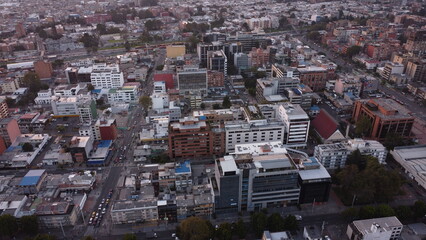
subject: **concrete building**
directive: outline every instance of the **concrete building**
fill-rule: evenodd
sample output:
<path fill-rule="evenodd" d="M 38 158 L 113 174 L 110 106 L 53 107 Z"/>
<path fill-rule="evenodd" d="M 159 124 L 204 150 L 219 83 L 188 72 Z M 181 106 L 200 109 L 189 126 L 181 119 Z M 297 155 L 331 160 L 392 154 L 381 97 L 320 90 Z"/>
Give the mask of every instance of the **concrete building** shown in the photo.
<path fill-rule="evenodd" d="M 208 52 L 211 51 L 219 51 L 224 49 L 224 44 L 220 42 L 213 42 L 211 43 L 198 43 L 197 47 L 197 51 L 198 57 L 200 61 L 201 66 L 206 67 L 207 67 Z"/>
<path fill-rule="evenodd" d="M 224 87 L 225 83 L 225 76 L 223 72 L 215 71 L 209 71 L 207 72 L 208 82 L 208 87 Z"/>
<path fill-rule="evenodd" d="M 203 95 L 207 92 L 208 84 L 207 71 L 206 69 L 192 68 L 188 68 L 177 73 L 178 85 L 179 93 L 182 94 L 186 95 L 190 93 L 195 93 Z"/>
<path fill-rule="evenodd" d="M 100 140 L 113 140 L 117 139 L 118 133 L 116 120 L 114 119 L 98 119 L 95 125 L 99 130 L 100 138 Z"/>
<path fill-rule="evenodd" d="M 61 97 L 53 96 L 52 99 L 51 103 L 53 114 L 56 116 L 77 116 L 79 115 L 78 111 L 77 106 L 78 97 Z"/>
<path fill-rule="evenodd" d="M 232 156 L 226 156 L 223 158 L 217 159 L 215 162 L 215 176 L 211 179 L 215 202 L 214 200 L 215 213 L 220 213 L 239 212 L 240 192 L 240 171 L 237 166 Z"/>
<path fill-rule="evenodd" d="M 107 88 L 105 89 L 117 88 L 122 87 L 124 83 L 124 78 L 123 74 L 119 69 L 119 65 L 116 64 L 112 65 L 106 65 L 106 63 L 99 63 L 101 64 L 97 64 L 93 65 L 92 71 L 90 77 L 91 82 L 94 87 L 97 88 Z"/>
<path fill-rule="evenodd" d="M 329 198 L 331 187 L 332 181 L 330 175 L 323 165 L 314 157 L 304 158 L 304 161 L 299 161 L 297 164 L 299 171 L 299 185 L 301 189 L 299 199 L 299 204 L 310 203 L 314 203 L 327 202 Z"/>
<path fill-rule="evenodd" d="M 362 155 L 366 155 L 376 157 L 380 164 L 385 164 L 387 153 L 386 148 L 380 143 L 376 141 L 372 140 L 355 139 L 351 139 L 346 141 L 337 143 L 326 144 L 322 144 L 315 146 L 314 155 L 324 166 L 325 168 L 330 169 L 335 169 L 342 168 L 345 166 L 348 155 L 357 150 L 359 150 Z"/>
<path fill-rule="evenodd" d="M 251 65 L 250 59 L 248 55 L 245 53 L 237 53 L 235 54 L 234 55 L 234 65 L 239 71 L 240 72 L 243 70 L 249 69 Z"/>
<path fill-rule="evenodd" d="M 21 134 L 17 120 L 16 120 L 12 118 L 4 118 L 0 119 L 0 136 L 3 140 L 6 148 L 10 146 Z"/>
<path fill-rule="evenodd" d="M 268 231 L 264 231 L 262 236 L 262 240 L 290 240 L 292 239 L 291 235 L 287 232 L 284 231 L 280 232 L 273 232 L 273 233 Z"/>
<path fill-rule="evenodd" d="M 286 128 L 285 134 L 285 138 L 284 143 L 290 147 L 302 147 L 306 146 L 307 141 L 309 132 L 310 124 L 310 119 L 306 112 L 299 105 L 287 104 L 281 104 L 277 110 L 277 116 L 279 120 L 283 121 Z"/>
<path fill-rule="evenodd" d="M 409 110 L 392 99 L 388 99 L 378 98 L 380 99 L 360 100 L 356 101 L 355 104 L 352 116 L 352 120 L 356 122 L 363 116 L 367 117 L 371 123 L 371 127 L 367 136 L 373 139 L 377 140 L 386 138 L 387 134 L 392 133 L 397 134 L 403 137 L 407 137 L 411 136 L 411 131 L 414 121 L 414 117 L 410 115 Z"/>
<path fill-rule="evenodd" d="M 349 239 L 370 240 L 395 240 L 400 239 L 401 234 L 403 227 L 402 223 L 395 216 L 391 217 L 378 218 L 361 220 L 354 221 L 348 225 L 347 229 L 346 234 Z"/>
<path fill-rule="evenodd" d="M 9 110 L 6 100 L 6 98 L 2 97 L 0 99 L 0 118 L 7 118 L 9 115 Z"/>
<path fill-rule="evenodd" d="M 14 77 L 12 77 L 10 78 L 0 79 L 0 85 L 1 93 L 12 93 L 19 89 L 19 83 L 18 78 Z"/>
<path fill-rule="evenodd" d="M 299 79 L 295 77 L 280 77 L 276 78 L 269 78 L 259 79 L 257 80 L 256 89 L 256 97 L 260 102 L 266 100 L 266 97 L 276 95 L 286 95 L 288 89 L 298 88 L 300 83 Z"/>
<path fill-rule="evenodd" d="M 396 74 L 403 74 L 404 70 L 404 65 L 402 64 L 390 62 L 387 62 L 384 67 L 382 72 L 380 74 L 383 79 L 388 80 L 390 79 L 391 75 Z"/>
<path fill-rule="evenodd" d="M 157 204 L 157 200 L 151 199 L 146 199 L 148 200 L 142 199 L 144 200 L 130 201 L 131 200 L 123 201 L 116 201 L 113 205 L 111 211 L 111 217 L 113 224 L 123 224 L 139 222 L 148 222 L 155 221 L 159 219 Z"/>
<path fill-rule="evenodd" d="M 169 58 L 174 58 L 181 57 L 186 54 L 186 50 L 185 45 L 167 45 L 166 48 L 166 57 Z"/>
<path fill-rule="evenodd" d="M 94 142 L 93 138 L 89 136 L 81 137 L 74 136 L 71 140 L 70 142 L 69 149 L 71 153 L 74 162 L 82 163 L 87 161 L 91 152 L 93 148 L 93 142 Z"/>
<path fill-rule="evenodd" d="M 308 66 L 308 67 L 301 68 L 297 68 L 300 74 L 299 76 L 300 80 L 300 82 L 306 85 L 307 85 L 315 92 L 323 90 L 326 86 L 326 84 L 327 80 L 331 79 L 329 70 L 323 67 L 312 66 Z"/>
<path fill-rule="evenodd" d="M 250 59 L 251 66 L 254 67 L 259 67 L 268 66 L 270 63 L 270 54 L 269 49 L 263 50 L 265 49 L 259 48 L 253 48 L 249 53 L 248 55 Z"/>
<path fill-rule="evenodd" d="M 202 120 L 192 117 L 185 117 L 178 122 L 170 124 L 169 135 L 169 158 L 194 158 L 207 157 L 211 156 L 213 151 L 213 147 L 212 134 L 209 126 L 206 121 Z"/>
<path fill-rule="evenodd" d="M 390 152 L 396 162 L 398 162 L 408 176 L 415 181 L 424 189 L 426 189 L 426 177 L 424 174 L 424 169 L 426 169 L 426 145 L 417 145 L 415 146 L 406 146 L 396 147 Z"/>
<path fill-rule="evenodd" d="M 41 90 L 37 93 L 37 97 L 34 100 L 34 102 L 38 105 L 50 105 L 52 100 L 52 93 L 51 89 L 46 89 L 48 90 Z"/>
<path fill-rule="evenodd" d="M 227 70 L 228 60 L 223 50 L 218 50 L 220 51 L 208 51 L 207 56 L 207 69 L 210 70 L 215 70 L 223 73 L 226 78 L 227 74 Z"/>
<path fill-rule="evenodd" d="M 111 89 L 110 88 L 107 94 L 108 102 L 111 103 L 135 103 L 139 100 L 138 97 L 138 85 L 125 83 L 123 87 Z"/>
<path fill-rule="evenodd" d="M 53 72 L 53 68 L 51 63 L 50 62 L 46 62 L 42 60 L 41 60 L 34 62 L 34 69 L 36 73 L 39 77 L 41 79 L 47 79 L 52 77 Z"/>
<path fill-rule="evenodd" d="M 226 153 L 230 153 L 234 152 L 236 144 L 249 143 L 255 143 L 269 141 L 277 141 L 284 142 L 285 130 L 285 125 L 280 121 L 269 121 L 265 119 L 255 120 L 249 122 L 245 121 L 234 121 L 225 123 L 225 143 Z"/>
<path fill-rule="evenodd" d="M 421 82 L 426 82 L 426 60 L 422 59 L 423 60 L 415 61 L 408 61 L 406 70 L 405 74 L 412 80 L 410 81 Z"/>

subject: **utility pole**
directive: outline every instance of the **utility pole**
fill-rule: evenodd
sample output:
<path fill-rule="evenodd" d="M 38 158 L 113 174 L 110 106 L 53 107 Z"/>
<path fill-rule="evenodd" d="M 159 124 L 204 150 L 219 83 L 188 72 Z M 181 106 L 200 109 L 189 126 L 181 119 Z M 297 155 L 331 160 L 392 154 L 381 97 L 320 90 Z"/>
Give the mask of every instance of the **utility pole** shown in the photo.
<path fill-rule="evenodd" d="M 323 221 L 321 229 L 321 237 L 322 237 L 325 226 L 325 221 Z"/>
<path fill-rule="evenodd" d="M 353 209 L 354 205 L 356 198 L 356 193 L 353 197 L 353 199 L 351 207 L 352 207 Z"/>
<path fill-rule="evenodd" d="M 62 222 L 62 218 L 59 223 L 63 234 L 64 239 L 66 237 L 63 227 Z"/>
<path fill-rule="evenodd" d="M 312 214 L 314 210 L 315 201 L 316 199 L 314 197 L 312 205 Z"/>

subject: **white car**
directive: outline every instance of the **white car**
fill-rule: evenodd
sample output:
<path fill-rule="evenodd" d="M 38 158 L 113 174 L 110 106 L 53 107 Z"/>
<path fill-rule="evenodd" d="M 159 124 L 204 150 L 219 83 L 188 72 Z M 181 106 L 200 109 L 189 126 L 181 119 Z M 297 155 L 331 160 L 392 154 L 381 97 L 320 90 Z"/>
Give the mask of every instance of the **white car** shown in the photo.
<path fill-rule="evenodd" d="M 302 216 L 298 215 L 294 215 L 297 221 L 302 221 Z"/>

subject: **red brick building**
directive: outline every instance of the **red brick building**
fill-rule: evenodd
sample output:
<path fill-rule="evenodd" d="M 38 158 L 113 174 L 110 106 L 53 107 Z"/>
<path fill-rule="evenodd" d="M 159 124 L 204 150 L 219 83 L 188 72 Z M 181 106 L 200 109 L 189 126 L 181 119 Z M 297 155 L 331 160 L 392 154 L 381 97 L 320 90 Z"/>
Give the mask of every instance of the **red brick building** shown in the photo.
<path fill-rule="evenodd" d="M 4 141 L 6 148 L 10 146 L 21 134 L 17 120 L 16 120 L 12 118 L 2 118 L 4 119 L 0 119 L 0 137 L 2 137 Z"/>
<path fill-rule="evenodd" d="M 186 117 L 178 121 L 180 122 L 171 123 L 169 129 L 169 158 L 197 158 L 211 156 L 213 152 L 213 138 L 212 133 L 208 124 L 204 120 L 200 120 L 196 118 L 192 117 Z"/>
<path fill-rule="evenodd" d="M 224 87 L 224 74 L 223 72 L 215 71 L 208 71 L 207 75 L 208 79 L 208 87 Z"/>
<path fill-rule="evenodd" d="M 107 119 L 101 119 L 103 120 L 98 120 L 96 124 L 98 126 L 101 138 L 101 140 L 113 140 L 117 139 L 118 134 L 116 121 L 115 119 L 111 119 L 105 120 Z"/>
<path fill-rule="evenodd" d="M 379 99 L 361 100 L 355 102 L 354 111 L 353 110 L 352 120 L 356 122 L 363 116 L 365 116 L 370 120 L 371 126 L 367 137 L 377 140 L 382 140 L 386 138 L 387 134 L 394 133 L 404 137 L 410 137 L 412 128 L 414 123 L 414 117 L 411 116 L 409 110 L 395 101 L 391 99 L 377 98 Z"/>
<path fill-rule="evenodd" d="M 40 60 L 34 63 L 34 68 L 36 73 L 39 77 L 41 79 L 51 78 L 53 73 L 53 71 L 52 64 L 48 62 L 42 61 L 44 60 Z"/>

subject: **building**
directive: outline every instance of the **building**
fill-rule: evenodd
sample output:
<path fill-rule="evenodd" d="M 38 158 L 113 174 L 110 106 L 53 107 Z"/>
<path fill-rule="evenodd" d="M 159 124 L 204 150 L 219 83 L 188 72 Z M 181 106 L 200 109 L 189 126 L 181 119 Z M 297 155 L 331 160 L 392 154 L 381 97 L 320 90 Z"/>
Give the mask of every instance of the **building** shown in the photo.
<path fill-rule="evenodd" d="M 268 66 L 270 63 L 270 54 L 269 49 L 255 48 L 254 48 L 249 52 L 248 57 L 250 58 L 250 62 L 252 67 L 259 67 Z"/>
<path fill-rule="evenodd" d="M 95 125 L 98 129 L 99 128 L 100 135 L 100 139 L 103 140 L 113 140 L 117 139 L 118 134 L 117 129 L 116 119 L 98 119 Z"/>
<path fill-rule="evenodd" d="M 208 84 L 207 71 L 206 69 L 192 68 L 188 68 L 177 73 L 178 85 L 179 93 L 182 94 L 186 95 L 192 92 L 193 93 L 197 93 L 202 95 L 206 93 L 207 92 Z"/>
<path fill-rule="evenodd" d="M 106 65 L 106 63 L 101 63 L 97 64 L 93 64 L 92 71 L 90 76 L 91 84 L 96 88 L 107 88 L 105 89 L 117 88 L 122 87 L 124 83 L 124 78 L 123 74 L 119 69 L 119 65 L 116 64 L 112 65 Z"/>
<path fill-rule="evenodd" d="M 0 99 L 0 117 L 1 119 L 6 118 L 9 116 L 9 110 L 6 100 L 6 98 L 2 97 Z"/>
<path fill-rule="evenodd" d="M 78 207 L 72 203 L 68 202 L 48 202 L 44 203 L 38 204 L 35 210 L 35 214 L 37 217 L 39 225 L 44 228 L 57 228 L 70 226 L 74 226 L 78 219 Z"/>
<path fill-rule="evenodd" d="M 37 193 L 40 189 L 43 182 L 47 174 L 46 170 L 42 169 L 43 170 L 29 170 L 24 177 L 23 177 L 18 186 L 21 193 L 26 194 L 33 194 Z"/>
<path fill-rule="evenodd" d="M 52 93 L 51 89 L 46 89 L 48 90 L 41 90 L 37 93 L 37 97 L 34 100 L 35 104 L 40 105 L 50 105 L 52 100 Z"/>
<path fill-rule="evenodd" d="M 354 96 L 359 97 L 361 93 L 362 85 L 362 83 L 360 79 L 348 77 L 343 77 L 345 78 L 340 78 L 335 81 L 334 88 L 335 92 L 340 95 L 343 96 L 344 93 L 352 93 Z"/>
<path fill-rule="evenodd" d="M 381 75 L 382 78 L 386 80 L 390 80 L 391 75 L 398 74 L 402 74 L 404 71 L 404 65 L 402 64 L 390 62 L 387 62 L 384 67 L 383 70 L 380 75 Z"/>
<path fill-rule="evenodd" d="M 153 76 L 154 81 L 154 85 L 157 82 L 165 82 L 165 87 L 166 85 L 167 90 L 170 89 L 174 89 L 175 86 L 174 81 L 174 74 L 171 72 L 158 71 L 154 73 L 154 78 Z"/>
<path fill-rule="evenodd" d="M 306 112 L 302 109 L 300 105 L 295 105 L 286 103 L 288 104 L 282 104 L 278 107 L 277 112 L 278 117 L 284 124 L 286 128 L 285 135 L 284 143 L 290 147 L 302 147 L 306 146 L 307 141 L 309 132 L 310 124 L 310 119 Z"/>
<path fill-rule="evenodd" d="M 303 108 L 302 109 L 306 110 L 310 109 L 311 105 L 312 105 L 313 91 L 307 86 L 303 84 L 299 84 L 298 87 L 291 88 L 287 88 L 286 91 L 285 95 L 288 99 L 290 103 L 299 105 Z"/>
<path fill-rule="evenodd" d="M 234 65 L 239 71 L 240 72 L 244 70 L 249 69 L 251 65 L 250 59 L 248 55 L 249 54 L 243 53 L 238 53 L 234 54 Z"/>
<path fill-rule="evenodd" d="M 411 136 L 411 131 L 414 121 L 414 117 L 410 115 L 409 110 L 395 101 L 391 99 L 377 98 L 379 99 L 361 100 L 356 101 L 355 104 L 352 116 L 352 120 L 356 122 L 362 118 L 360 117 L 366 117 L 370 122 L 371 126 L 367 135 L 367 137 L 378 140 L 383 140 L 390 133 L 399 135 L 403 137 L 407 137 Z"/>
<path fill-rule="evenodd" d="M 12 118 L 4 118 L 0 119 L 0 136 L 3 140 L 6 148 L 10 146 L 21 134 L 17 120 L 16 120 Z"/>
<path fill-rule="evenodd" d="M 414 146 L 406 146 L 396 147 L 390 152 L 396 162 L 398 162 L 408 176 L 419 184 L 424 189 L 426 189 L 426 178 L 424 174 L 424 170 L 422 170 L 426 168 L 426 145 L 418 145 Z"/>
<path fill-rule="evenodd" d="M 327 143 L 338 142 L 344 140 L 345 138 L 339 129 L 339 125 L 337 121 L 324 109 L 321 109 L 318 114 L 314 119 L 312 122 L 312 126 L 315 133 L 321 140 L 323 143 Z"/>
<path fill-rule="evenodd" d="M 159 219 L 157 204 L 157 201 L 153 199 L 142 199 L 144 200 L 130 201 L 132 200 L 122 201 L 115 201 L 111 209 L 111 217 L 113 224 L 122 224 L 133 223 L 137 222 L 138 223 L 155 221 Z"/>
<path fill-rule="evenodd" d="M 348 225 L 347 229 L 346 234 L 349 239 L 369 240 L 373 239 L 386 240 L 395 240 L 400 239 L 401 234 L 403 227 L 402 223 L 394 216 L 388 217 L 369 219 L 361 220 L 354 221 Z"/>
<path fill-rule="evenodd" d="M 166 57 L 169 58 L 175 58 L 184 56 L 186 54 L 186 50 L 185 45 L 167 45 L 166 48 Z"/>
<path fill-rule="evenodd" d="M 234 152 L 236 144 L 251 143 L 255 143 L 269 141 L 277 141 L 284 142 L 285 136 L 285 125 L 280 121 L 269 121 L 265 119 L 258 120 L 254 120 L 249 122 L 245 121 L 234 121 L 225 123 L 225 152 L 230 153 Z"/>
<path fill-rule="evenodd" d="M 16 37 L 19 38 L 26 36 L 26 30 L 23 23 L 17 23 L 15 26 Z"/>
<path fill-rule="evenodd" d="M 223 72 L 217 71 L 209 71 L 207 72 L 208 82 L 208 87 L 224 87 L 225 83 L 225 76 Z"/>
<path fill-rule="evenodd" d="M 77 105 L 77 111 L 80 119 L 80 123 L 89 123 L 93 120 L 97 119 L 97 115 L 96 102 L 95 100 L 90 98 L 90 96 L 86 96 L 84 97 L 80 97 L 78 102 Z"/>
<path fill-rule="evenodd" d="M 412 80 L 410 81 L 422 82 L 426 82 L 426 60 L 422 59 L 423 60 L 415 61 L 409 61 L 407 64 L 406 72 L 404 73 Z"/>
<path fill-rule="evenodd" d="M 266 97 L 276 95 L 283 95 L 285 96 L 288 91 L 288 89 L 298 88 L 300 84 L 300 80 L 298 78 L 294 77 L 274 77 L 276 78 L 271 78 L 257 79 L 256 88 L 256 98 L 261 102 L 266 100 Z"/>
<path fill-rule="evenodd" d="M 139 86 L 134 84 L 126 83 L 123 87 L 111 89 L 110 88 L 107 94 L 108 102 L 111 103 L 134 103 L 138 101 L 138 90 Z"/>
<path fill-rule="evenodd" d="M 73 136 L 70 142 L 69 149 L 71 153 L 74 162 L 82 163 L 87 161 L 91 152 L 93 148 L 93 144 L 94 142 L 92 137 L 88 136 L 81 137 Z"/>
<path fill-rule="evenodd" d="M 186 117 L 178 121 L 170 124 L 168 140 L 169 144 L 169 158 L 191 158 L 210 157 L 213 151 L 213 147 L 212 134 L 209 126 L 205 120 L 201 120 L 193 117 Z"/>
<path fill-rule="evenodd" d="M 420 29 L 416 31 L 411 33 L 407 40 L 406 44 L 404 46 L 405 50 L 420 55 L 425 53 L 426 49 L 426 30 Z"/>
<path fill-rule="evenodd" d="M 357 150 L 359 150 L 362 155 L 372 156 L 378 159 L 379 164 L 386 164 L 387 151 L 385 147 L 380 143 L 376 141 L 372 140 L 354 139 L 349 139 L 349 140 L 342 142 L 327 144 L 322 144 L 315 146 L 314 155 L 324 166 L 325 168 L 330 169 L 335 169 L 342 168 L 345 166 L 348 155 Z"/>
<path fill-rule="evenodd" d="M 41 60 L 34 62 L 34 69 L 36 73 L 39 77 L 41 79 L 47 79 L 52 77 L 53 72 L 53 68 L 51 63 L 50 62 L 46 62 L 42 60 Z"/>
<path fill-rule="evenodd" d="M 227 74 L 227 68 L 228 62 L 227 57 L 222 49 L 218 51 L 208 51 L 207 56 L 207 69 L 210 70 L 215 70 L 223 73 L 226 78 Z"/>
<path fill-rule="evenodd" d="M 17 77 L 12 77 L 10 78 L 0 79 L 0 88 L 1 93 L 12 93 L 19 89 L 19 82 Z"/>
<path fill-rule="evenodd" d="M 297 70 L 298 70 L 300 74 L 299 73 L 300 82 L 308 86 L 315 92 L 323 90 L 326 86 L 326 82 L 331 79 L 333 79 L 330 75 L 329 70 L 323 67 L 311 66 L 307 66 L 309 67 L 297 68 Z"/>
<path fill-rule="evenodd" d="M 200 61 L 201 66 L 206 67 L 207 67 L 208 52 L 211 51 L 219 51 L 224 49 L 224 44 L 221 42 L 213 42 L 211 43 L 198 43 L 197 47 L 197 51 L 198 57 Z"/>
<path fill-rule="evenodd" d="M 215 176 L 211 179 L 214 196 L 214 205 L 216 213 L 222 213 L 237 212 L 239 211 L 240 193 L 240 171 L 237 166 L 232 156 L 225 156 L 224 158 L 220 158 L 215 160 Z"/>
<path fill-rule="evenodd" d="M 289 240 L 293 239 L 289 233 L 287 232 L 274 232 L 272 233 L 268 231 L 264 231 L 262 236 L 262 240 Z"/>
<path fill-rule="evenodd" d="M 68 84 L 58 85 L 58 86 L 54 88 L 53 92 L 55 96 L 59 96 L 66 97 L 79 95 L 83 93 L 86 89 L 88 84 L 82 83 L 79 84 Z"/>
<path fill-rule="evenodd" d="M 299 170 L 299 180 L 298 178 L 300 189 L 299 204 L 310 203 L 328 202 L 331 187 L 332 181 L 330 175 L 323 165 L 314 157 L 310 157 L 303 161 L 299 162 L 298 166 Z"/>
<path fill-rule="evenodd" d="M 79 98 L 75 96 L 71 97 L 63 97 L 53 96 L 52 99 L 51 103 L 53 114 L 56 116 L 77 116 L 79 115 L 77 107 L 78 99 Z"/>

